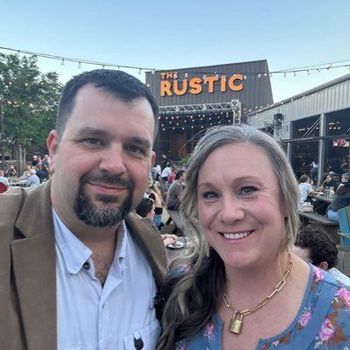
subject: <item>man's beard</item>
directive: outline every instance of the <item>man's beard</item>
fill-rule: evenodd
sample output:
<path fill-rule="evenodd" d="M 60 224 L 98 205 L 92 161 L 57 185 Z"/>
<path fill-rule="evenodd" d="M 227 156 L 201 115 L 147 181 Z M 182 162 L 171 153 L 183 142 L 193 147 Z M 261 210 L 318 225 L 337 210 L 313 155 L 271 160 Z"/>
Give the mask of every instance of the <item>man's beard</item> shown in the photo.
<path fill-rule="evenodd" d="M 74 207 L 75 212 L 78 218 L 84 222 L 87 226 L 102 227 L 111 227 L 115 226 L 123 220 L 131 210 L 133 193 L 134 187 L 132 182 L 121 178 L 118 176 L 102 173 L 101 175 L 93 176 L 85 175 L 81 178 L 77 195 L 75 200 Z M 91 200 L 84 191 L 84 185 L 89 181 L 93 181 L 94 183 L 110 185 L 119 185 L 127 188 L 127 196 L 123 202 L 117 207 L 111 207 L 107 204 L 115 203 L 119 199 L 112 195 L 99 195 L 95 198 L 101 203 L 100 207 L 93 204 Z"/>

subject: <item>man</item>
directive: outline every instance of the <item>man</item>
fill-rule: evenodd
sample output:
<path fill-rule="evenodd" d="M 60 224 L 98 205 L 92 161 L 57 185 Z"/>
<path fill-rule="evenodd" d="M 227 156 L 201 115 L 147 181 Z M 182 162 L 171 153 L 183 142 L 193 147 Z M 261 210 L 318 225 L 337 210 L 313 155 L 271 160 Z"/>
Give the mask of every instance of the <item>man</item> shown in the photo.
<path fill-rule="evenodd" d="M 37 171 L 35 169 L 31 169 L 30 171 L 30 175 L 27 181 L 26 185 L 27 187 L 31 187 L 40 185 L 41 182 L 39 176 L 38 178 Z"/>
<path fill-rule="evenodd" d="M 179 210 L 180 203 L 180 199 L 183 192 L 184 188 L 183 184 L 185 180 L 185 172 L 184 170 L 180 170 L 176 173 L 175 180 L 171 185 L 167 193 L 166 204 L 166 209 L 175 211 Z"/>
<path fill-rule="evenodd" d="M 299 186 L 301 203 L 305 202 L 306 201 L 308 196 L 311 195 L 315 194 L 314 193 L 311 183 L 310 184 L 311 180 L 307 175 L 302 175 L 300 178 Z"/>
<path fill-rule="evenodd" d="M 155 315 L 154 302 L 157 288 L 166 272 L 165 250 L 159 234 L 152 226 L 131 212 L 141 200 L 147 186 L 148 175 L 155 157 L 152 147 L 157 128 L 158 109 L 153 97 L 145 86 L 135 78 L 121 71 L 96 70 L 74 77 L 64 88 L 59 104 L 56 129 L 50 132 L 47 141 L 52 179 L 30 191 L 19 189 L 3 197 L 0 203 L 0 344 L 3 349 L 138 349 L 154 349 L 161 329 Z"/>
<path fill-rule="evenodd" d="M 309 262 L 318 267 L 329 272 L 335 279 L 347 286 L 350 287 L 350 278 L 345 275 L 335 268 L 337 261 L 338 250 L 335 243 L 328 235 L 323 228 L 317 225 L 307 225 L 302 227 L 297 237 L 293 250 L 294 253 L 304 260 Z"/>

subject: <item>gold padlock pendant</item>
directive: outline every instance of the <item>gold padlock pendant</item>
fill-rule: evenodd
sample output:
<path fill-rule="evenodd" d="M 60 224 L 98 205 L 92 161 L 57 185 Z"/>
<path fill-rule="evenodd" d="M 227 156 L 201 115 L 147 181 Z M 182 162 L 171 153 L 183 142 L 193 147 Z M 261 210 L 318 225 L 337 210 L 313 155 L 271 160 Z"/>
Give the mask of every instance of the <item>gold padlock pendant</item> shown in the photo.
<path fill-rule="evenodd" d="M 240 334 L 242 329 L 243 323 L 243 315 L 238 314 L 235 314 L 230 321 L 230 322 L 228 330 L 232 333 L 236 334 Z"/>

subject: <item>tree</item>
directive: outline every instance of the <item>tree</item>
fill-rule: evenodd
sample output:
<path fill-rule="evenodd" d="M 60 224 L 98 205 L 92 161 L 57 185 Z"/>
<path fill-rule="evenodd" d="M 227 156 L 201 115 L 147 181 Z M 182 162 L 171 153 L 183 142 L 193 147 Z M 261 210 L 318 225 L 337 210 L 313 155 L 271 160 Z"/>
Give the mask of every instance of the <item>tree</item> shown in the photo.
<path fill-rule="evenodd" d="M 61 88 L 57 73 L 52 73 L 42 74 L 37 65 L 37 58 L 34 56 L 21 58 L 17 55 L 11 54 L 10 55 L 0 54 L 0 97 L 3 102 L 3 129 L 1 135 L 1 141 L 3 145 L 14 148 L 16 156 L 18 171 L 22 173 L 26 154 L 27 147 L 34 145 L 44 146 L 46 137 L 49 131 L 54 127 L 57 105 Z"/>

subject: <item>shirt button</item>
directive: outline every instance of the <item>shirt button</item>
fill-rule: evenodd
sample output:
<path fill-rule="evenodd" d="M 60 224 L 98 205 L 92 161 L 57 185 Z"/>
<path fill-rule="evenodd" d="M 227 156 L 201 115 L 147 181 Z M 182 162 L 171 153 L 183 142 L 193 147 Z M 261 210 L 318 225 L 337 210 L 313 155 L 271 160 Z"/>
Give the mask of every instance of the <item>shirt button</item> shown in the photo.
<path fill-rule="evenodd" d="M 89 270 L 90 268 L 90 263 L 89 262 L 85 262 L 83 265 L 83 267 L 85 270 Z"/>

